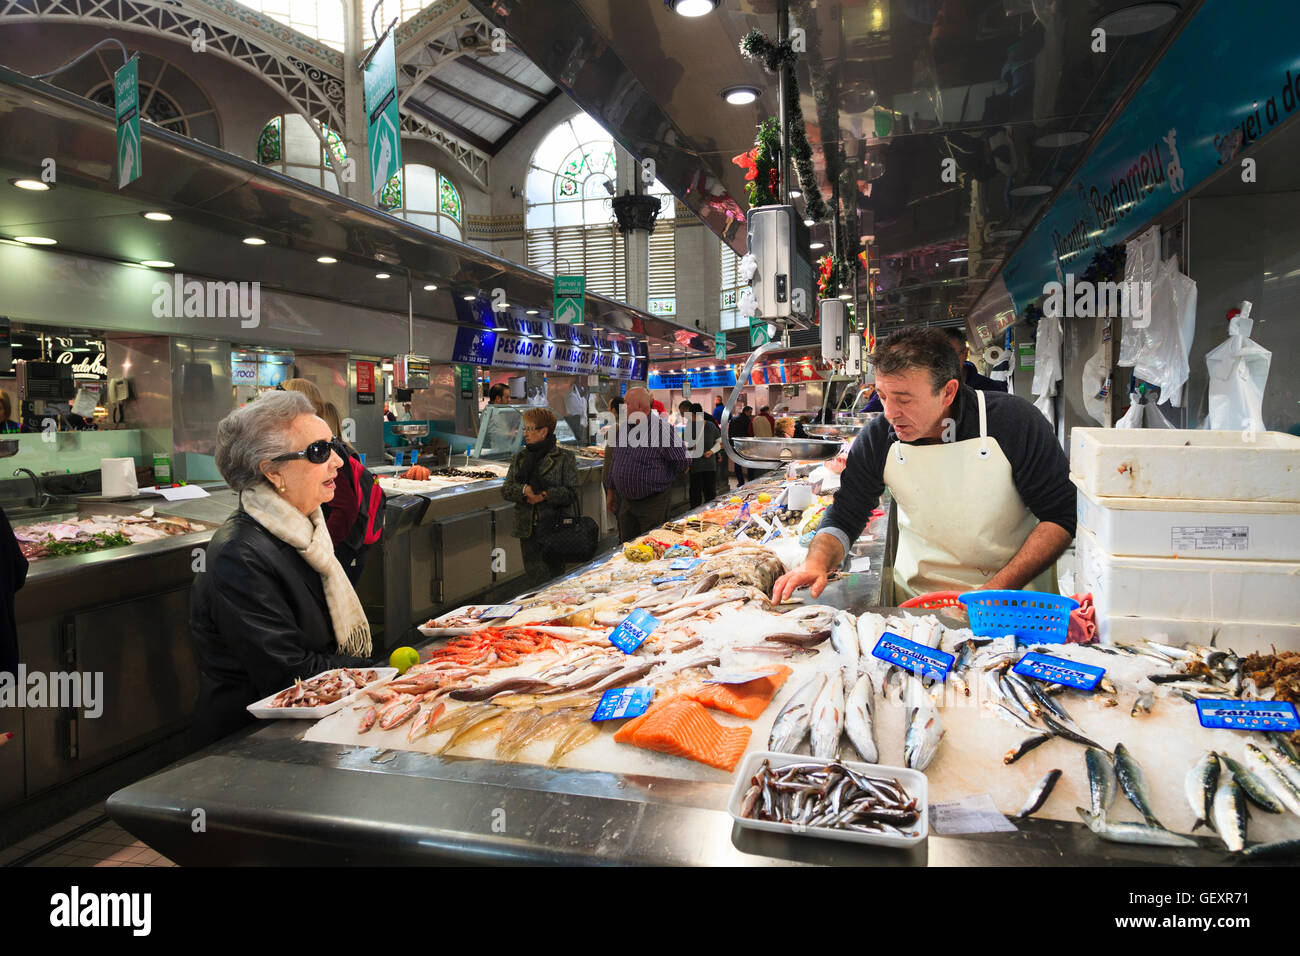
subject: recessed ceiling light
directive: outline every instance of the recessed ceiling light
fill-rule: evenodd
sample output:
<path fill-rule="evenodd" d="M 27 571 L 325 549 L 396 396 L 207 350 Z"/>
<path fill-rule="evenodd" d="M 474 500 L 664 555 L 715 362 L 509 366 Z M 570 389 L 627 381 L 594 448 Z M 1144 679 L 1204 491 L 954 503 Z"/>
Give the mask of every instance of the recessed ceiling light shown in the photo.
<path fill-rule="evenodd" d="M 1035 184 L 1028 184 L 1015 187 L 1010 190 L 1010 195 L 1014 197 L 1030 197 L 1044 195 L 1051 193 L 1054 187 L 1049 185 Z"/>
<path fill-rule="evenodd" d="M 732 105 L 747 105 L 756 101 L 760 91 L 755 87 L 744 85 L 726 87 L 720 92 L 726 102 Z"/>
<path fill-rule="evenodd" d="M 526 310 L 526 314 L 531 315 L 535 315 L 539 314 L 539 310 L 535 309 Z"/>
<path fill-rule="evenodd" d="M 27 178 L 11 178 L 9 181 L 12 185 L 18 188 L 30 191 L 47 191 L 51 188 L 50 185 L 44 182 Z"/>
<path fill-rule="evenodd" d="M 704 16 L 714 11 L 718 4 L 718 0 L 665 0 L 665 5 L 671 10 L 685 17 L 697 17 Z"/>
<path fill-rule="evenodd" d="M 381 272 L 375 274 L 375 278 L 383 280 L 383 279 L 387 279 L 391 277 L 388 273 Z"/>
<path fill-rule="evenodd" d="M 1040 134 L 1033 142 L 1034 146 L 1042 148 L 1058 148 L 1072 146 L 1085 142 L 1091 136 L 1088 132 L 1080 130 L 1066 130 L 1064 131 Z"/>
<path fill-rule="evenodd" d="M 815 224 L 815 220 L 809 218 L 804 219 L 804 224 L 810 227 Z"/>
<path fill-rule="evenodd" d="M 251 236 L 243 239 L 243 243 L 252 246 L 260 246 L 266 244 L 266 240 L 255 236 Z"/>
<path fill-rule="evenodd" d="M 463 300 L 471 302 L 476 300 L 477 296 L 472 294 L 468 294 L 463 296 Z"/>
<path fill-rule="evenodd" d="M 50 238 L 37 236 L 15 236 L 14 240 L 21 243 L 29 245 L 52 245 L 57 244 L 55 240 Z"/>
<path fill-rule="evenodd" d="M 436 284 L 425 284 L 423 288 L 425 292 L 426 291 L 434 291 L 438 288 Z"/>
<path fill-rule="evenodd" d="M 815 250 L 824 248 L 825 244 L 822 242 L 813 242 L 809 244 L 811 249 Z"/>
<path fill-rule="evenodd" d="M 141 260 L 140 264 L 147 267 L 168 269 L 174 267 L 174 263 L 166 260 Z"/>
<path fill-rule="evenodd" d="M 168 213 L 157 211 L 150 211 L 141 213 L 142 217 L 148 220 L 160 222 L 172 221 L 173 217 Z"/>
<path fill-rule="evenodd" d="M 1094 26 L 1116 36 L 1131 36 L 1151 31 L 1164 25 L 1176 17 L 1181 9 L 1178 3 L 1171 2 L 1138 2 L 1101 17 Z"/>
<path fill-rule="evenodd" d="M 338 261 L 336 258 L 329 256 L 321 256 L 316 259 L 317 263 L 326 264 L 334 264 Z"/>

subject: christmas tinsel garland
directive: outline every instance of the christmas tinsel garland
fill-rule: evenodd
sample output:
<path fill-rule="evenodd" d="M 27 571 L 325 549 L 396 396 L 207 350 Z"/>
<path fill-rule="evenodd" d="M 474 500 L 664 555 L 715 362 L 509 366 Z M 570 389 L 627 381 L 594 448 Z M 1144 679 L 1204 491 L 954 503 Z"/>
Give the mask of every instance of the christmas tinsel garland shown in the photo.
<path fill-rule="evenodd" d="M 768 118 L 759 126 L 755 147 L 748 152 L 733 158 L 732 162 L 748 171 L 746 177 L 746 197 L 750 207 L 778 204 L 779 174 L 776 160 L 779 155 L 779 122 L 774 118 Z"/>

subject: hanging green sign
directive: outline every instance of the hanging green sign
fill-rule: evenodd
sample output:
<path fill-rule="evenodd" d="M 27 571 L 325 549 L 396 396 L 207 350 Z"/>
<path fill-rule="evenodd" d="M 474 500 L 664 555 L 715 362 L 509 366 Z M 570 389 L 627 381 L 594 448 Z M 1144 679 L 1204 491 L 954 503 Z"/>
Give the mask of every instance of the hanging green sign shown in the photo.
<path fill-rule="evenodd" d="M 726 334 L 727 333 L 719 331 L 714 334 L 714 350 L 715 358 L 720 360 L 726 357 L 728 344 Z"/>
<path fill-rule="evenodd" d="M 749 319 L 750 347 L 755 348 L 771 342 L 770 327 L 767 321 L 761 318 L 753 317 Z"/>
<path fill-rule="evenodd" d="M 554 282 L 552 319 L 557 324 L 584 324 L 585 287 L 585 275 L 555 275 Z"/>
<path fill-rule="evenodd" d="M 116 144 L 118 188 L 123 188 L 141 175 L 141 154 L 139 120 L 138 81 L 138 58 L 134 56 L 114 74 L 114 84 L 116 127 Z"/>
<path fill-rule="evenodd" d="M 390 32 L 382 40 L 364 71 L 364 93 L 366 113 L 368 118 L 368 133 L 371 193 L 376 196 L 401 167 L 400 124 L 397 94 L 394 35 Z"/>
<path fill-rule="evenodd" d="M 462 399 L 472 399 L 474 396 L 475 380 L 475 370 L 472 365 L 458 364 L 455 367 Z"/>

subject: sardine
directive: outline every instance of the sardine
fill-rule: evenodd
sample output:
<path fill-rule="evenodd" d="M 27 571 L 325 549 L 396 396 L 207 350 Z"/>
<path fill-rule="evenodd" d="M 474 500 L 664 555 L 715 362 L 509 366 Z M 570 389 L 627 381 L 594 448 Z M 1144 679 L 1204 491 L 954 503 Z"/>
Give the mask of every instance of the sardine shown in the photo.
<path fill-rule="evenodd" d="M 811 729 L 812 754 L 816 757 L 826 759 L 837 759 L 840 737 L 844 727 L 844 715 L 845 705 L 843 684 L 838 675 L 831 675 L 818 696 L 812 708 Z"/>
<path fill-rule="evenodd" d="M 1264 844 L 1258 844 L 1242 851 L 1239 855 L 1239 859 L 1295 859 L 1300 858 L 1300 838 L 1291 838 Z"/>
<path fill-rule="evenodd" d="M 1118 792 L 1118 785 L 1114 767 L 1109 756 L 1102 749 L 1089 747 L 1085 752 L 1085 761 L 1089 785 L 1091 815 L 1101 821 L 1105 820 Z"/>
<path fill-rule="evenodd" d="M 1006 707 L 1002 703 L 986 700 L 983 705 L 992 713 L 1000 719 L 1021 731 L 1033 735 L 1042 735 L 1043 730 L 1027 722 Z"/>
<path fill-rule="evenodd" d="M 1025 819 L 1041 808 L 1048 798 L 1058 780 L 1062 774 L 1061 769 L 1052 769 L 1041 779 L 1029 795 L 1024 805 L 1015 818 L 1020 819 Z"/>
<path fill-rule="evenodd" d="M 1008 750 L 1004 755 L 1003 760 L 1005 765 L 1010 765 L 1030 751 L 1051 739 L 1052 735 L 1047 733 L 1039 733 L 1025 739 L 1015 748 Z"/>
<path fill-rule="evenodd" d="M 841 610 L 835 617 L 831 630 L 831 642 L 834 649 L 839 656 L 845 677 L 846 690 L 851 690 L 856 681 L 859 652 L 857 620 L 850 614 Z"/>
<path fill-rule="evenodd" d="M 1212 752 L 1206 752 L 1188 772 L 1184 781 L 1184 788 L 1186 799 L 1196 815 L 1196 819 L 1191 832 L 1206 824 L 1212 829 L 1216 826 L 1212 811 L 1216 789 L 1218 788 L 1220 765 L 1217 755 Z M 1230 772 L 1225 776 L 1231 776 Z"/>
<path fill-rule="evenodd" d="M 1245 746 L 1246 759 L 1258 780 L 1263 784 L 1264 792 L 1273 798 L 1271 802 L 1267 800 L 1261 801 L 1256 797 L 1263 797 L 1263 793 L 1253 792 L 1243 783 L 1249 797 L 1266 810 L 1273 806 L 1279 805 L 1300 816 L 1300 794 L 1278 767 L 1273 763 L 1263 751 L 1248 742 Z"/>
<path fill-rule="evenodd" d="M 1247 819 L 1247 810 L 1246 799 L 1242 789 L 1236 782 L 1231 773 L 1221 776 L 1213 798 L 1211 810 L 1216 829 L 1228 850 L 1233 853 L 1240 852 L 1245 846 Z"/>
<path fill-rule="evenodd" d="M 1091 830 L 1103 839 L 1112 842 L 1172 847 L 1194 848 L 1198 845 L 1195 840 L 1169 831 L 1161 827 L 1125 822 L 1111 822 L 1096 817 L 1083 808 L 1076 808 L 1078 813 Z"/>
<path fill-rule="evenodd" d="M 998 685 L 1003 704 L 1027 722 L 1032 722 L 1035 715 L 1028 709 L 1021 702 L 1005 673 L 998 678 Z"/>
<path fill-rule="evenodd" d="M 917 770 L 925 770 L 935 755 L 945 732 L 935 703 L 918 679 L 912 675 L 904 675 L 907 728 L 904 744 L 905 766 Z"/>
<path fill-rule="evenodd" d="M 1064 721 L 1070 724 L 1075 724 L 1074 720 L 1061 704 L 1051 698 L 1049 693 L 1036 681 L 1025 681 L 1026 685 L 1038 703 Z M 1053 685 L 1058 687 L 1061 685 Z"/>
<path fill-rule="evenodd" d="M 828 677 L 824 674 L 817 674 L 795 692 L 778 714 L 773 724 L 767 750 L 777 752 L 794 752 L 809 733 L 813 706 L 825 685 Z"/>
<path fill-rule="evenodd" d="M 873 715 L 874 705 L 874 693 L 869 675 L 862 675 L 855 683 L 846 703 L 845 714 L 845 732 L 865 763 L 874 764 L 879 762 L 879 752 L 876 740 Z"/>
<path fill-rule="evenodd" d="M 1135 718 L 1141 713 L 1151 714 L 1154 703 L 1154 694 L 1151 690 L 1138 695 L 1136 699 L 1130 715 Z"/>
<path fill-rule="evenodd" d="M 1058 736 L 1087 747 L 1094 747 L 1104 751 L 1100 744 L 1073 730 L 1058 720 L 1048 712 L 1044 712 L 1041 718 L 1048 728 Z"/>
<path fill-rule="evenodd" d="M 1289 740 L 1289 734 L 1282 732 L 1272 732 L 1267 735 L 1269 741 L 1286 755 L 1287 758 L 1297 764 L 1300 764 L 1300 754 Z"/>
<path fill-rule="evenodd" d="M 1143 771 L 1137 761 L 1122 743 L 1117 743 L 1114 752 L 1114 765 L 1117 779 L 1124 794 L 1135 807 L 1144 817 L 1148 825 L 1163 828 L 1162 824 L 1155 818 L 1150 805 L 1149 792 Z"/>
<path fill-rule="evenodd" d="M 1278 742 L 1284 738 L 1276 736 L 1260 748 L 1268 759 L 1297 792 L 1300 792 L 1300 760 L 1296 760 L 1288 751 L 1289 741 L 1286 748 Z"/>
<path fill-rule="evenodd" d="M 1004 677 L 1006 683 L 1010 688 L 1017 701 L 1032 717 L 1037 718 L 1041 716 L 1044 708 L 1035 698 L 1032 692 L 1023 679 L 1013 673 L 1008 672 Z"/>

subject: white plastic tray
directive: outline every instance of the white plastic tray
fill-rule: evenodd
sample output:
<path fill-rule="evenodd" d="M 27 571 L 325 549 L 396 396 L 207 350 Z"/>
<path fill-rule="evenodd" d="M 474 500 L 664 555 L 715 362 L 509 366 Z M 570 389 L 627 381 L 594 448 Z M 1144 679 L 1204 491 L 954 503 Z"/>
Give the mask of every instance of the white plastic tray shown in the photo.
<path fill-rule="evenodd" d="M 332 703 L 314 707 L 275 708 L 268 705 L 283 689 L 274 693 L 253 704 L 248 705 L 246 709 L 258 719 L 316 719 L 332 714 L 352 702 L 366 689 L 392 680 L 397 675 L 397 669 L 390 667 L 365 667 L 351 669 L 366 670 L 375 670 L 377 674 L 376 680 L 351 694 Z M 331 673 L 339 669 L 333 669 L 314 675 L 312 679 Z"/>
<path fill-rule="evenodd" d="M 509 602 L 500 602 L 494 605 L 483 604 L 467 605 L 441 615 L 435 621 L 433 626 L 420 625 L 417 629 L 421 634 L 427 637 L 452 636 L 459 636 L 472 633 L 484 627 L 491 626 L 494 622 L 499 623 L 510 619 L 510 617 L 500 617 L 478 620 L 474 625 L 438 626 L 436 621 L 473 614 L 488 608 L 500 606 L 509 606 Z"/>
<path fill-rule="evenodd" d="M 728 805 L 728 813 L 741 827 L 795 835 L 800 835 L 865 844 L 900 847 L 912 847 L 922 842 L 928 837 L 928 780 L 923 773 L 911 769 L 849 761 L 839 761 L 845 766 L 862 774 L 896 779 L 917 802 L 920 815 L 915 826 L 919 835 L 915 837 L 897 836 L 885 833 L 873 834 L 850 830 L 821 827 L 813 827 L 759 820 L 742 816 L 740 812 L 744 796 L 763 761 L 767 759 L 774 770 L 793 764 L 819 763 L 829 766 L 833 761 L 796 754 L 757 751 L 746 755 L 739 768 Z"/>

